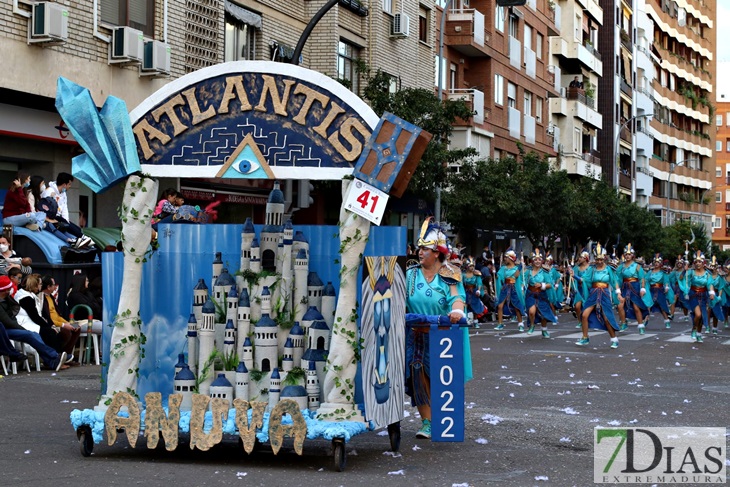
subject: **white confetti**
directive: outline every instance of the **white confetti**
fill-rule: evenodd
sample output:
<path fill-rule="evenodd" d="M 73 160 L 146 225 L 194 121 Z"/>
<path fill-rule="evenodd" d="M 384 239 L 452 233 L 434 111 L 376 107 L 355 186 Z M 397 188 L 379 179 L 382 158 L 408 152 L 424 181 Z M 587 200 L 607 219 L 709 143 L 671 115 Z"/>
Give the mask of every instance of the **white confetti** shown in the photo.
<path fill-rule="evenodd" d="M 571 439 L 568 437 L 563 437 L 558 441 L 563 442 L 567 442 L 567 443 L 571 442 Z"/>
<path fill-rule="evenodd" d="M 467 483 L 454 483 L 453 482 L 452 487 L 469 487 L 471 486 Z"/>
<path fill-rule="evenodd" d="M 484 438 L 477 438 L 475 441 L 476 443 L 481 444 L 488 444 L 488 440 Z"/>
<path fill-rule="evenodd" d="M 533 478 L 537 481 L 547 481 L 549 480 L 548 476 L 536 476 Z"/>
<path fill-rule="evenodd" d="M 572 415 L 576 415 L 581 414 L 573 409 L 574 408 L 567 407 L 566 408 L 559 410 L 567 414 Z"/>
<path fill-rule="evenodd" d="M 66 399 L 59 402 L 63 403 L 69 403 L 70 401 Z"/>
<path fill-rule="evenodd" d="M 518 385 L 516 386 L 521 386 L 523 385 L 519 382 L 512 380 L 508 381 L 509 384 Z"/>
<path fill-rule="evenodd" d="M 240 472 L 240 471 L 236 473 L 237 478 L 241 478 L 246 476 L 248 475 L 247 472 Z"/>
<path fill-rule="evenodd" d="M 401 469 L 401 470 L 396 471 L 388 472 L 388 475 L 405 475 L 404 470 Z"/>
<path fill-rule="evenodd" d="M 631 424 L 634 424 L 638 422 L 638 420 L 636 419 L 634 419 L 628 422 Z"/>
<path fill-rule="evenodd" d="M 662 411 L 661 414 L 661 415 L 666 416 L 667 414 L 667 413 Z"/>
<path fill-rule="evenodd" d="M 421 449 L 422 448 L 417 445 L 414 445 L 412 449 L 413 451 L 417 451 Z"/>
<path fill-rule="evenodd" d="M 509 395 L 512 399 L 513 397 L 514 399 L 515 395 L 514 393 L 510 393 Z"/>
<path fill-rule="evenodd" d="M 587 389 L 592 389 L 590 390 L 596 389 L 600 389 L 600 387 L 596 385 L 591 384 L 587 386 Z"/>
<path fill-rule="evenodd" d="M 535 386 L 536 386 L 540 387 L 541 385 L 541 383 L 539 382 L 535 382 Z"/>
<path fill-rule="evenodd" d="M 537 431 L 533 428 L 529 428 L 531 429 L 527 430 L 528 433 L 534 433 Z"/>
<path fill-rule="evenodd" d="M 485 414 L 480 418 L 487 423 L 492 425 L 496 425 L 502 421 L 503 421 L 503 418 L 493 415 L 489 414 Z"/>
<path fill-rule="evenodd" d="M 570 363 L 573 361 L 569 358 L 566 358 L 565 363 Z"/>
<path fill-rule="evenodd" d="M 675 362 L 675 366 L 680 366 L 682 365 L 678 362 Z"/>
<path fill-rule="evenodd" d="M 681 415 L 682 413 L 682 411 L 676 410 L 674 413 L 674 414 Z"/>
<path fill-rule="evenodd" d="M 571 378 L 574 378 L 575 377 L 575 373 L 573 373 L 569 374 L 570 379 Z"/>
<path fill-rule="evenodd" d="M 611 426 L 618 426 L 622 423 L 620 421 L 616 420 L 611 420 L 613 421 L 609 421 L 607 424 Z"/>
<path fill-rule="evenodd" d="M 384 453 L 383 451 L 383 455 L 390 456 L 397 458 L 402 457 L 402 454 L 398 452 L 389 451 L 385 451 Z"/>
<path fill-rule="evenodd" d="M 686 403 L 690 403 L 693 401 L 686 399 L 684 399 L 683 402 Z"/>
<path fill-rule="evenodd" d="M 590 419 L 590 423 L 596 423 L 600 422 L 600 419 L 599 418 L 595 418 L 591 420 Z"/>
<path fill-rule="evenodd" d="M 508 367 L 504 365 L 503 366 L 502 364 L 501 369 L 507 369 Z"/>
<path fill-rule="evenodd" d="M 387 430 L 385 430 L 378 432 L 377 436 L 388 436 L 389 434 Z"/>
<path fill-rule="evenodd" d="M 25 449 L 24 454 L 30 454 L 31 452 L 31 450 L 26 450 Z"/>
<path fill-rule="evenodd" d="M 483 351 L 489 351 L 492 349 L 490 348 L 482 348 Z"/>
<path fill-rule="evenodd" d="M 725 465 L 728 466 L 730 466 L 730 459 L 726 459 L 725 461 Z"/>

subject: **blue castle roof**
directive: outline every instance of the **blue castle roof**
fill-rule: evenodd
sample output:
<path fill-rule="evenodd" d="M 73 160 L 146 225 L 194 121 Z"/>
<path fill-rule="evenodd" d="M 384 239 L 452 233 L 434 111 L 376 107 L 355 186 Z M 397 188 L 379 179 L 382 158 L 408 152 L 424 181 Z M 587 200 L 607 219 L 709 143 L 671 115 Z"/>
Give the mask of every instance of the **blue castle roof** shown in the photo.
<path fill-rule="evenodd" d="M 308 276 L 307 283 L 308 286 L 323 286 L 324 284 L 315 271 L 311 271 Z"/>
<path fill-rule="evenodd" d="M 229 382 L 224 373 L 219 373 L 216 379 L 211 383 L 210 387 L 232 387 L 232 384 Z"/>
<path fill-rule="evenodd" d="M 216 251 L 215 256 L 213 263 L 214 264 L 222 263 L 222 254 L 221 252 L 217 252 Z"/>
<path fill-rule="evenodd" d="M 271 318 L 270 317 L 268 313 L 264 313 L 261 317 L 257 322 L 255 326 L 256 328 L 261 327 L 276 327 L 277 325 L 275 321 Z"/>
<path fill-rule="evenodd" d="M 223 268 L 214 285 L 217 286 L 224 286 L 235 285 L 235 280 L 229 273 L 227 268 Z"/>
<path fill-rule="evenodd" d="M 293 229 L 293 224 L 291 219 L 287 219 L 287 220 L 285 223 L 284 228 L 288 230 L 289 229 Z"/>
<path fill-rule="evenodd" d="M 242 361 L 240 361 L 238 367 L 236 368 L 236 372 L 239 373 L 248 373 L 248 370 L 244 362 Z"/>
<path fill-rule="evenodd" d="M 319 311 L 316 306 L 309 306 L 308 310 L 305 313 L 302 318 L 303 321 L 307 321 L 324 320 L 323 315 Z"/>
<path fill-rule="evenodd" d="M 290 331 L 289 335 L 292 336 L 302 336 L 304 335 L 304 331 L 302 327 L 300 325 L 298 321 L 295 321 L 293 326 Z"/>
<path fill-rule="evenodd" d="M 178 354 L 178 361 L 176 365 L 175 364 L 175 368 L 181 367 L 185 365 L 186 365 L 185 356 L 183 353 L 179 353 L 181 354 Z"/>
<path fill-rule="evenodd" d="M 293 342 L 291 338 L 289 337 L 288 336 L 285 342 L 284 347 L 285 348 L 292 348 L 293 346 Z"/>
<path fill-rule="evenodd" d="M 231 289 L 228 293 L 228 298 L 238 298 L 238 294 L 236 285 L 234 284 Z"/>
<path fill-rule="evenodd" d="M 272 190 L 269 195 L 267 202 L 272 203 L 283 204 L 285 201 L 283 192 L 280 189 L 279 183 L 280 182 L 276 181 Z"/>
<path fill-rule="evenodd" d="M 252 343 L 250 337 L 247 336 L 244 341 L 243 347 L 252 347 Z"/>
<path fill-rule="evenodd" d="M 284 387 L 280 394 L 280 398 L 297 397 L 307 397 L 306 389 L 300 385 L 289 385 Z"/>
<path fill-rule="evenodd" d="M 181 370 L 175 375 L 174 380 L 186 381 L 191 380 L 196 380 L 195 376 L 189 368 L 188 364 L 183 364 Z"/>
<path fill-rule="evenodd" d="M 312 371 L 316 371 L 316 365 L 314 361 L 310 360 L 308 364 L 308 366 L 307 370 Z"/>
<path fill-rule="evenodd" d="M 250 234 L 251 233 L 255 233 L 255 229 L 251 218 L 249 217 L 248 216 L 244 224 L 242 233 Z"/>
<path fill-rule="evenodd" d="M 272 372 L 271 371 L 270 379 L 279 379 L 281 378 L 280 375 L 278 368 L 274 368 Z"/>
<path fill-rule="evenodd" d="M 280 233 L 283 231 L 283 227 L 280 225 L 264 225 L 262 228 L 262 233 Z"/>
<path fill-rule="evenodd" d="M 206 284 L 205 283 L 204 279 L 200 278 L 194 288 L 194 290 L 208 290 L 208 288 Z"/>
<path fill-rule="evenodd" d="M 328 281 L 324 288 L 323 293 L 324 296 L 336 296 L 336 292 L 334 287 L 331 281 Z"/>
<path fill-rule="evenodd" d="M 306 259 L 307 257 L 306 249 L 300 248 L 297 253 L 296 258 L 298 260 Z"/>
<path fill-rule="evenodd" d="M 320 362 L 326 361 L 328 351 L 326 350 L 311 349 L 311 348 L 306 350 L 302 357 L 302 360 L 307 360 L 311 361 Z M 311 364 L 310 367 L 311 369 Z"/>
<path fill-rule="evenodd" d="M 295 241 L 306 242 L 308 243 L 308 241 L 305 235 L 300 231 L 296 231 L 293 237 L 294 242 Z"/>
<path fill-rule="evenodd" d="M 256 247 L 260 247 L 260 244 L 258 238 L 255 237 L 252 241 L 252 245 L 251 243 L 252 248 Z"/>
<path fill-rule="evenodd" d="M 194 313 L 191 313 L 189 317 L 188 322 L 189 324 L 196 323 L 197 325 L 197 320 Z"/>
<path fill-rule="evenodd" d="M 232 320 L 233 319 L 228 319 L 225 329 L 235 329 L 235 326 Z"/>
<path fill-rule="evenodd" d="M 243 288 L 241 291 L 238 303 L 239 308 L 240 307 L 250 307 L 250 299 L 247 288 Z"/>
<path fill-rule="evenodd" d="M 205 313 L 210 313 L 215 314 L 216 311 L 215 306 L 212 300 L 211 300 L 209 296 L 207 300 L 205 303 L 202 308 L 202 312 Z"/>
<path fill-rule="evenodd" d="M 262 296 L 270 296 L 271 294 L 268 286 L 263 286 L 261 293 Z"/>
<path fill-rule="evenodd" d="M 329 327 L 325 321 L 321 320 L 315 320 L 311 325 L 309 330 L 314 329 L 325 330 L 329 331 Z"/>

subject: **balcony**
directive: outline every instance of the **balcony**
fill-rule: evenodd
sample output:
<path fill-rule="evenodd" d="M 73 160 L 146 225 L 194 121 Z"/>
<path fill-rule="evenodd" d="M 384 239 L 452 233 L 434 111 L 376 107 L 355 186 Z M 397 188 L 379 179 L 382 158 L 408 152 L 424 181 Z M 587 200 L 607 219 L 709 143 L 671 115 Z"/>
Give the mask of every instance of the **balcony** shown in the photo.
<path fill-rule="evenodd" d="M 590 177 L 594 179 L 600 179 L 602 175 L 602 169 L 600 165 L 600 159 L 589 153 L 574 153 L 568 152 L 562 154 L 561 163 L 561 169 L 565 170 L 568 174 L 579 175 L 585 177 Z"/>
<path fill-rule="evenodd" d="M 567 116 L 571 115 L 598 129 L 602 128 L 602 115 L 596 111 L 594 98 L 587 95 L 585 90 L 580 88 L 572 88 L 568 87 L 561 92 L 563 97 L 567 100 L 566 103 L 554 104 L 551 98 L 551 109 L 557 109 L 552 113 L 561 113 Z"/>
<path fill-rule="evenodd" d="M 631 144 L 632 142 L 632 135 L 631 131 L 627 126 L 626 128 L 625 126 L 621 128 L 620 135 L 620 139 Z"/>
<path fill-rule="evenodd" d="M 547 23 L 548 33 L 549 36 L 559 36 L 561 29 L 561 17 L 562 15 L 561 8 L 557 1 L 553 1 L 548 14 L 548 19 L 551 21 Z"/>
<path fill-rule="evenodd" d="M 600 55 L 591 44 L 587 41 L 583 44 L 578 41 L 572 40 L 567 40 L 562 37 L 554 36 L 550 38 L 550 48 L 552 53 L 558 56 L 561 56 L 569 60 L 578 60 L 584 66 L 598 75 L 602 75 L 602 64 Z"/>
<path fill-rule="evenodd" d="M 626 80 L 622 79 L 621 80 L 621 91 L 623 92 L 630 97 L 633 97 L 633 90 Z"/>
<path fill-rule="evenodd" d="M 490 41 L 489 33 L 485 29 L 484 14 L 473 9 L 459 9 L 457 10 L 451 10 L 447 13 L 445 30 L 444 34 L 446 44 L 450 47 L 466 56 L 473 57 L 488 57 L 488 52 L 486 47 Z"/>
<path fill-rule="evenodd" d="M 630 190 L 632 189 L 632 179 L 630 175 L 623 172 L 622 171 L 619 175 L 619 184 L 622 188 Z"/>
<path fill-rule="evenodd" d="M 631 37 L 629 33 L 623 29 L 621 29 L 620 34 L 621 40 L 621 44 L 630 51 L 632 51 L 633 46 L 632 44 Z"/>
<path fill-rule="evenodd" d="M 595 109 L 595 102 L 594 98 L 590 97 L 585 94 L 585 90 L 581 88 L 570 88 L 570 87 L 566 89 L 566 98 L 569 100 L 576 100 L 582 103 L 592 109 Z"/>
<path fill-rule="evenodd" d="M 451 89 L 447 94 L 448 100 L 464 100 L 467 104 L 474 114 L 472 118 L 472 123 L 465 122 L 466 125 L 483 124 L 485 119 L 484 93 L 475 89 Z"/>

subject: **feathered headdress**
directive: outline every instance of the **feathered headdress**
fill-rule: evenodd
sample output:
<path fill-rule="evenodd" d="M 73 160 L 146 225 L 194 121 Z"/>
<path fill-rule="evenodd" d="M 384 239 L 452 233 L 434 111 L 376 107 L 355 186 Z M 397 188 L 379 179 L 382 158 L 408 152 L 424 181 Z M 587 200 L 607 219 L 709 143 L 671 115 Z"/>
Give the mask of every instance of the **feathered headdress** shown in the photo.
<path fill-rule="evenodd" d="M 694 260 L 695 262 L 699 260 L 704 262 L 706 260 L 704 255 L 701 250 L 697 250 L 695 254 Z"/>
<path fill-rule="evenodd" d="M 717 264 L 716 257 L 717 256 L 713 255 L 710 262 L 708 267 L 713 270 L 717 268 Z"/>
<path fill-rule="evenodd" d="M 548 252 L 545 258 L 545 261 L 553 261 L 554 259 L 551 253 L 549 252 Z"/>
<path fill-rule="evenodd" d="M 594 249 L 594 258 L 599 259 L 605 259 L 606 255 L 606 249 L 602 247 L 600 243 L 596 243 L 596 245 Z"/>
<path fill-rule="evenodd" d="M 627 243 L 627 244 L 624 248 L 623 254 L 629 254 L 634 255 L 635 253 L 635 251 L 631 244 L 632 243 Z"/>
<path fill-rule="evenodd" d="M 517 258 L 516 252 L 510 247 L 505 251 L 505 256 L 509 258 L 514 262 L 516 262 Z"/>
<path fill-rule="evenodd" d="M 468 267 L 473 267 L 475 266 L 475 262 L 473 258 L 471 257 L 467 257 L 464 262 L 465 267 L 470 268 Z"/>
<path fill-rule="evenodd" d="M 653 260 L 654 263 L 663 263 L 663 258 L 661 253 L 656 253 Z"/>
<path fill-rule="evenodd" d="M 426 247 L 448 256 L 450 252 L 446 240 L 446 236 L 438 225 L 433 222 L 433 217 L 429 217 L 423 222 L 418 242 L 418 247 Z"/>
<path fill-rule="evenodd" d="M 580 253 L 580 257 L 582 257 L 586 259 L 590 258 L 590 254 L 588 249 L 586 248 L 584 248 Z"/>
<path fill-rule="evenodd" d="M 531 254 L 531 259 L 534 259 L 538 258 L 544 260 L 545 256 L 544 255 L 540 250 L 539 248 L 535 248 Z"/>

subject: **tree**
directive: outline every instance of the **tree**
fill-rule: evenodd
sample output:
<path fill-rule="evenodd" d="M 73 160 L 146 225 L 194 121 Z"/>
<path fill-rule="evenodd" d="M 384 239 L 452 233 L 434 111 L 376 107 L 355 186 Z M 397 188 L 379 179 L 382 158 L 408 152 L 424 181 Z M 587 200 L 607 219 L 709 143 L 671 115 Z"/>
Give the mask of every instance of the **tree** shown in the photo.
<path fill-rule="evenodd" d="M 668 227 L 664 227 L 663 237 L 659 251 L 663 254 L 664 258 L 673 259 L 680 255 L 685 255 L 685 243 L 693 240 L 694 233 L 694 242 L 688 245 L 689 256 L 690 260 L 694 254 L 698 249 L 707 255 L 708 251 L 708 246 L 711 242 L 708 237 L 703 224 L 699 223 L 695 223 L 685 220 L 681 220 Z"/>

